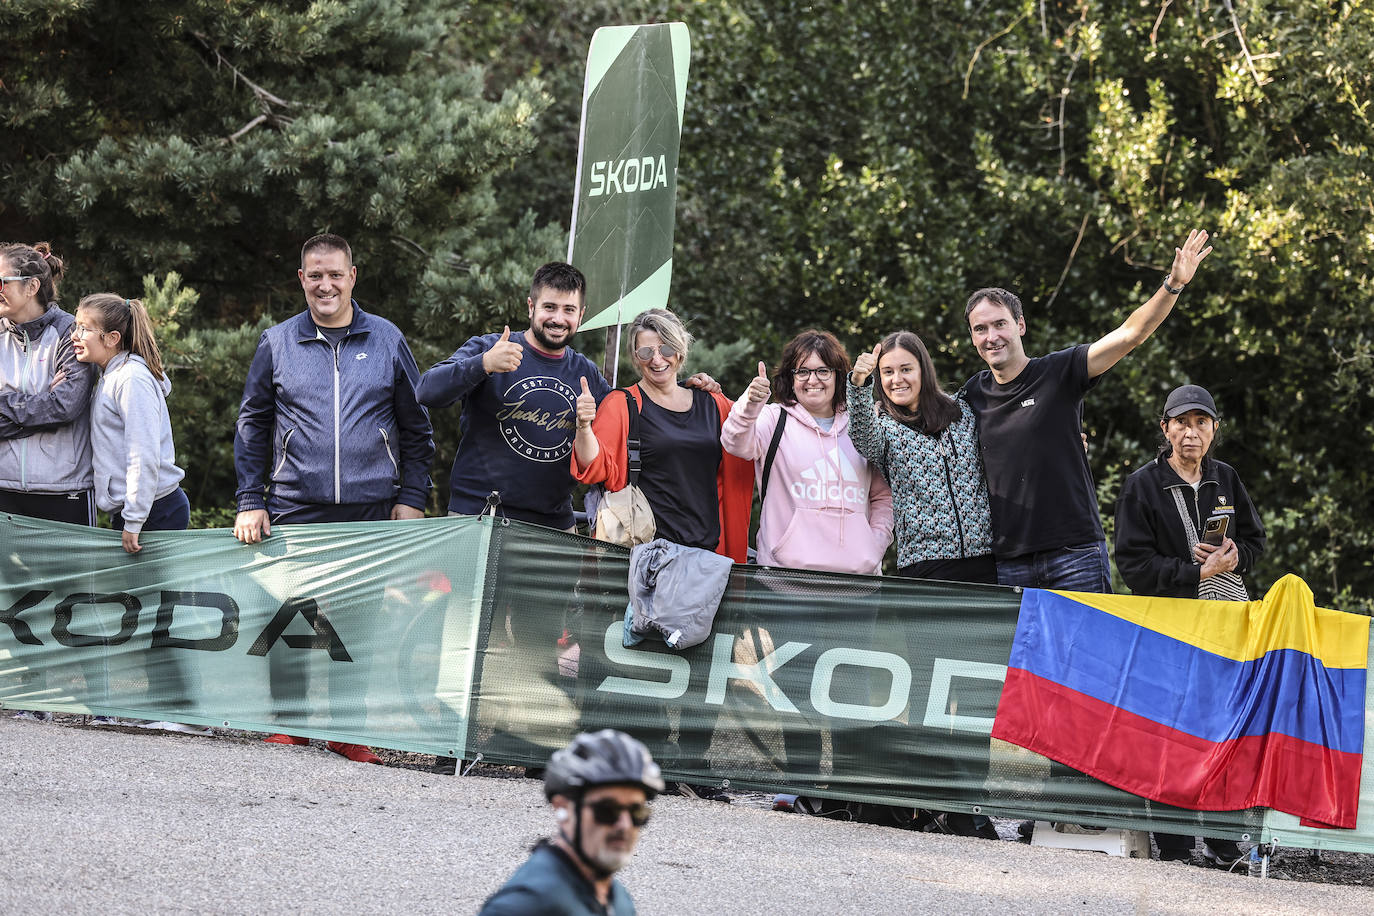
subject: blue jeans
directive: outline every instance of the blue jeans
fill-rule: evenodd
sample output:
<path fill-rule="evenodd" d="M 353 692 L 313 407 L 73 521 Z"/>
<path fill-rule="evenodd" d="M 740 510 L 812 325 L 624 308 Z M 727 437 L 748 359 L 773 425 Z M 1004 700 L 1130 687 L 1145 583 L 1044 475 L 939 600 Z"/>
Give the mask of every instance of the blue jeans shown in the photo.
<path fill-rule="evenodd" d="M 1105 541 L 1054 549 L 997 560 L 997 584 L 1037 588 L 1099 593 L 1112 593 L 1109 559 Z"/>

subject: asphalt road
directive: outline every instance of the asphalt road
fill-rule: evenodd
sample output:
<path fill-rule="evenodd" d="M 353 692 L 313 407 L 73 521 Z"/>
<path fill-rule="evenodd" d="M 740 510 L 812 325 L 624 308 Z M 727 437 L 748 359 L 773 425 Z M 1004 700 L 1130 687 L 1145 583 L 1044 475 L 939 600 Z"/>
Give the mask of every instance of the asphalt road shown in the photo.
<path fill-rule="evenodd" d="M 420 770 L 355 764 L 319 748 L 280 747 L 240 736 L 198 737 L 19 721 L 0 716 L 0 786 L 5 860 L 0 879 L 0 914 L 224 913 L 472 913 L 523 859 L 528 846 L 553 826 L 538 783 L 521 779 L 441 777 Z M 886 913 L 996 914 L 1129 913 L 1359 913 L 1374 909 L 1374 896 L 1366 888 L 1256 879 L 1184 865 L 909 832 L 772 812 L 758 807 L 663 797 L 624 879 L 643 914 L 863 914 Z"/>

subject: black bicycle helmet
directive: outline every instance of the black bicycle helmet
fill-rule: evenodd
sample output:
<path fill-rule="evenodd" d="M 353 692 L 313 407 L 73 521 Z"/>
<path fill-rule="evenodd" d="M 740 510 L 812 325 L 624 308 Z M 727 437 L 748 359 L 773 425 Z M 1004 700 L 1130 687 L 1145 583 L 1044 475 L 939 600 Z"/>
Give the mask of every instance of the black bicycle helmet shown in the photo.
<path fill-rule="evenodd" d="M 644 744 L 624 733 L 611 729 L 606 729 L 593 733 L 578 734 L 567 747 L 554 753 L 548 762 L 545 773 L 545 794 L 550 799 L 557 795 L 575 798 L 590 788 L 607 785 L 631 785 L 641 787 L 650 800 L 666 789 L 659 767 Z"/>

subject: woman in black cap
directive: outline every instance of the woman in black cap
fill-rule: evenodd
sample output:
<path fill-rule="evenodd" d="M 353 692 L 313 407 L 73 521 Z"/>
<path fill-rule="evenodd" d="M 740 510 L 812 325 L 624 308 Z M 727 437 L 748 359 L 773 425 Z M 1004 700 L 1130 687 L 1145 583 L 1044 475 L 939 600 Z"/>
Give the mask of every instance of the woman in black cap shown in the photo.
<path fill-rule="evenodd" d="M 1265 529 L 1235 469 L 1209 455 L 1220 423 L 1212 396 L 1199 385 L 1183 385 L 1170 393 L 1160 425 L 1165 442 L 1157 459 L 1128 476 L 1116 505 L 1116 563 L 1126 583 L 1135 594 L 1166 597 L 1250 600 L 1241 577 L 1250 572 L 1266 546 Z M 1214 532 L 1221 525 L 1221 537 L 1206 537 L 1209 519 Z"/>
<path fill-rule="evenodd" d="M 1212 396 L 1201 386 L 1185 385 L 1175 389 L 1167 399 L 1160 426 L 1165 441 L 1159 456 L 1127 477 L 1116 505 L 1116 564 L 1125 582 L 1135 595 L 1220 600 L 1250 600 L 1242 575 L 1249 573 L 1265 549 L 1266 537 L 1263 525 L 1235 469 L 1210 456 L 1220 422 Z M 1192 837 L 1155 833 L 1161 860 L 1190 860 L 1194 844 Z M 1229 865 L 1242 855 L 1233 840 L 1205 839 L 1203 855 L 1214 863 Z"/>

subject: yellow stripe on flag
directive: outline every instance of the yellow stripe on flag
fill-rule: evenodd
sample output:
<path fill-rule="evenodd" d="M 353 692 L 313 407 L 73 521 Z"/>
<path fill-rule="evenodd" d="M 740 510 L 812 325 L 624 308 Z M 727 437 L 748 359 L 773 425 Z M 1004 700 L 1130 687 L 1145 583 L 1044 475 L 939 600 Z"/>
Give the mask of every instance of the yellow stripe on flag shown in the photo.
<path fill-rule="evenodd" d="M 1255 660 L 1273 650 L 1291 649 L 1318 658 L 1328 668 L 1367 668 L 1368 659 L 1370 617 L 1316 607 L 1312 590 L 1298 577 L 1289 573 L 1279 580 L 1262 600 L 1239 602 L 1125 596 L 1074 592 L 1057 592 L 1065 597 L 1210 652 L 1239 661 Z"/>

